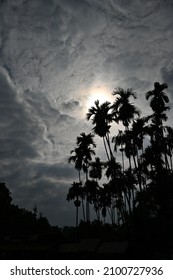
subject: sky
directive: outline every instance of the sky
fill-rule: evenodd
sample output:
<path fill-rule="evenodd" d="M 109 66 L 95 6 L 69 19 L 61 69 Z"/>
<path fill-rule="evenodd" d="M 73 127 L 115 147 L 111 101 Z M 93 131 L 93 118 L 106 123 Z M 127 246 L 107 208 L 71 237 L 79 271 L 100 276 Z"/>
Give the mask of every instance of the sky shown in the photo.
<path fill-rule="evenodd" d="M 73 166 L 67 162 L 70 152 L 75 146 L 76 137 L 82 132 L 90 133 L 92 127 L 90 123 L 86 121 L 85 116 L 89 107 L 93 104 L 96 99 L 113 101 L 112 92 L 116 87 L 134 88 L 137 93 L 138 98 L 135 105 L 139 106 L 143 114 L 147 114 L 149 109 L 145 97 L 146 90 L 153 90 L 153 83 L 157 81 L 168 83 L 168 92 L 171 104 L 173 99 L 173 0 L 51 0 L 0 0 L 0 182 L 6 182 L 13 199 L 13 203 L 30 210 L 36 205 L 52 225 L 62 226 L 75 224 L 75 208 L 73 204 L 66 201 L 67 192 L 73 181 L 77 180 L 78 175 Z M 98 152 L 102 155 L 103 149 L 98 145 Z M 173 117 L 170 111 L 170 123 Z"/>

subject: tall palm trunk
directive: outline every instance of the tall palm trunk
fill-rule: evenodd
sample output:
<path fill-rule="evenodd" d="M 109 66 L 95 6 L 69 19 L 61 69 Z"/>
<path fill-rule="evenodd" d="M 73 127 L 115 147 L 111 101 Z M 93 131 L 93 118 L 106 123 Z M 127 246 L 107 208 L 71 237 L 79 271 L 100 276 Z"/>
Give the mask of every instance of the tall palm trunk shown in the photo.
<path fill-rule="evenodd" d="M 170 161 L 171 171 L 173 171 L 173 165 L 172 158 L 172 154 L 170 150 L 170 156 L 169 154 Z"/>
<path fill-rule="evenodd" d="M 122 156 L 122 168 L 123 174 L 125 169 L 124 166 L 125 166 L 124 161 L 124 150 L 121 144 L 121 149 L 120 149 Z"/>
<path fill-rule="evenodd" d="M 79 210 L 78 212 L 79 205 L 77 204 L 76 207 L 76 227 L 78 227 L 78 222 Z M 77 195 L 77 203 L 79 202 L 79 197 Z"/>
<path fill-rule="evenodd" d="M 107 133 L 106 138 L 109 149 L 110 154 L 110 158 L 113 158 L 113 154 L 110 143 L 109 133 Z"/>
<path fill-rule="evenodd" d="M 84 203 L 83 194 L 81 196 L 82 204 L 82 208 L 84 223 L 85 221 L 85 214 Z M 81 183 L 81 174 L 79 169 L 78 171 L 79 179 L 79 183 Z"/>
<path fill-rule="evenodd" d="M 139 188 L 140 191 L 142 191 L 142 187 L 141 176 L 140 172 L 139 172 L 137 164 L 134 153 L 133 154 L 133 159 L 136 172 L 138 180 Z"/>
<path fill-rule="evenodd" d="M 128 192 L 128 194 L 126 193 L 123 194 L 125 195 L 128 206 L 128 210 L 130 214 L 132 212 L 131 205 L 131 193 L 129 189 L 127 190 Z"/>
<path fill-rule="evenodd" d="M 103 142 L 106 153 L 108 160 L 109 162 L 110 159 L 106 145 L 105 137 L 103 135 Z"/>
<path fill-rule="evenodd" d="M 87 192 L 86 194 L 86 221 L 89 222 L 90 222 L 90 210 L 88 198 L 88 194 Z M 86 182 L 88 182 L 88 166 L 86 166 Z M 88 190 L 86 191 L 88 192 Z"/>

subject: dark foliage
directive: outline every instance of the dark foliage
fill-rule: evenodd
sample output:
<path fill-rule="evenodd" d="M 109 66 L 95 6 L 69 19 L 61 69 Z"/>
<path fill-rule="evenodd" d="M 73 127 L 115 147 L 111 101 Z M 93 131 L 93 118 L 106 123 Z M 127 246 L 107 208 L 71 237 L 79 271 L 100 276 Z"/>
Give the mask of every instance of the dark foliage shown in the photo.
<path fill-rule="evenodd" d="M 96 212 L 97 222 L 91 225 L 89 219 L 87 224 L 80 223 L 78 230 L 82 236 L 81 229 L 87 226 L 88 231 L 83 231 L 90 235 L 99 237 L 105 234 L 113 232 L 114 238 L 118 240 L 118 235 L 129 241 L 131 245 L 131 249 L 139 258 L 153 256 L 157 257 L 160 254 L 165 257 L 169 257 L 173 248 L 173 174 L 172 154 L 173 150 L 172 128 L 163 123 L 168 120 L 167 114 L 169 99 L 165 90 L 169 86 L 164 83 L 154 82 L 154 89 L 146 93 L 146 99 L 150 101 L 150 105 L 152 112 L 149 116 L 140 117 L 141 112 L 134 104 L 130 102 L 130 98 L 136 99 L 137 95 L 133 89 L 127 89 L 117 88 L 113 93 L 115 100 L 112 104 L 106 102 L 100 105 L 98 100 L 88 111 L 86 119 L 92 121 L 94 133 L 102 138 L 106 155 L 105 161 L 96 169 L 91 157 L 88 162 L 87 171 L 92 180 L 87 177 L 85 182 L 81 185 L 81 191 L 84 190 L 85 194 L 84 198 Z M 112 123 L 118 124 L 122 123 L 124 130 L 119 130 L 118 134 L 113 136 L 111 144 L 110 132 Z M 105 233 L 105 227 L 108 217 L 110 221 L 109 230 Z M 116 160 L 120 154 L 123 161 L 121 163 Z M 105 174 L 107 182 L 101 180 Z M 78 145 L 76 149 L 80 149 Z M 113 142 L 114 150 L 112 147 Z"/>

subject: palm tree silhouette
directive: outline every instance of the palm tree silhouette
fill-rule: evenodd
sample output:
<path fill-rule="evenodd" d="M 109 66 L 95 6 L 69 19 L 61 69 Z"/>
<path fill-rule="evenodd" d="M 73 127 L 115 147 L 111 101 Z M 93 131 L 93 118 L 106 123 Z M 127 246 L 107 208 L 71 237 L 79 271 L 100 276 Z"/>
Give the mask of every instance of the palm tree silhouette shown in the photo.
<path fill-rule="evenodd" d="M 121 197 L 122 195 L 122 185 L 120 184 L 120 180 L 122 177 L 122 173 L 121 168 L 122 170 L 121 164 L 116 161 L 115 157 L 112 157 L 109 161 L 105 162 L 105 166 L 106 170 L 105 174 L 108 179 L 110 179 L 107 185 L 107 190 L 109 190 L 109 195 L 111 196 L 110 215 L 113 224 L 115 222 L 114 215 L 115 205 L 115 201 Z"/>
<path fill-rule="evenodd" d="M 162 165 L 158 163 L 160 162 L 161 163 L 162 154 L 164 154 L 165 159 L 165 163 L 167 166 L 166 146 L 164 134 L 163 121 L 167 121 L 167 116 L 165 112 L 170 109 L 169 106 L 165 105 L 169 102 L 169 99 L 167 95 L 163 90 L 168 88 L 168 87 L 166 83 L 160 84 L 159 82 L 155 82 L 154 84 L 154 88 L 152 91 L 148 91 L 146 94 L 146 100 L 150 99 L 150 106 L 153 110 L 153 114 L 150 116 L 151 120 L 150 130 L 149 133 L 150 133 L 152 149 L 157 153 L 156 158 L 158 158 L 157 168 L 157 172 L 159 172 L 160 167 L 162 170 Z"/>
<path fill-rule="evenodd" d="M 81 152 L 80 148 L 76 148 L 72 150 L 71 149 L 70 154 L 75 154 L 71 156 L 68 159 L 68 161 L 69 163 L 74 162 L 75 164 L 75 168 L 78 172 L 79 178 L 79 182 L 81 182 L 81 177 L 80 173 L 82 168 L 82 160 L 83 160 L 82 156 L 83 156 Z"/>
<path fill-rule="evenodd" d="M 99 205 L 104 222 L 105 224 L 105 220 L 107 213 L 108 211 L 109 213 L 109 207 L 111 207 L 111 189 L 109 184 L 103 184 L 103 186 L 104 187 L 100 188 Z M 111 218 L 111 213 L 110 216 Z"/>
<path fill-rule="evenodd" d="M 74 200 L 74 204 L 76 208 L 76 227 L 78 227 L 78 208 L 80 207 L 81 201 L 80 202 L 79 197 L 83 196 L 82 193 L 82 188 L 81 186 L 82 184 L 78 182 L 74 182 L 73 181 L 72 186 L 70 189 L 69 187 L 69 191 L 67 195 L 67 198 L 65 199 L 69 200 L 67 201 Z M 73 199 L 77 198 L 76 199 L 76 200 Z"/>
<path fill-rule="evenodd" d="M 104 163 L 100 161 L 100 158 L 99 157 L 95 157 L 95 161 L 93 161 L 90 163 L 90 167 L 89 176 L 97 181 L 101 179 L 102 177 L 102 172 L 104 165 Z"/>
<path fill-rule="evenodd" d="M 85 134 L 83 131 L 77 138 L 76 144 L 77 144 L 79 150 L 82 157 L 82 166 L 83 170 L 86 175 L 86 182 L 88 179 L 88 171 L 90 163 L 92 159 L 92 156 L 95 155 L 95 151 L 91 148 L 95 148 L 96 146 L 96 145 L 93 139 L 94 135 L 90 133 L 89 134 Z"/>
<path fill-rule="evenodd" d="M 83 161 L 83 154 L 80 148 L 78 147 L 77 147 L 69 152 L 71 153 L 69 154 L 74 154 L 68 158 L 68 162 L 71 163 L 71 162 L 75 163 L 75 168 L 78 172 L 79 179 L 79 183 L 83 182 L 81 180 L 81 172 Z M 84 195 L 81 196 L 82 202 L 82 204 L 83 218 L 85 222 L 85 217 L 84 200 Z"/>
<path fill-rule="evenodd" d="M 100 214 L 99 209 L 100 211 L 99 203 L 100 187 L 97 181 L 93 180 L 87 180 L 85 184 L 84 189 L 87 195 L 88 201 L 89 203 L 93 203 L 95 212 L 96 212 L 97 219 L 100 220 Z"/>
<path fill-rule="evenodd" d="M 146 94 L 146 100 L 151 99 L 150 104 L 150 106 L 155 113 L 159 116 L 161 114 L 165 111 L 169 109 L 169 106 L 165 106 L 167 105 L 165 104 L 169 102 L 169 99 L 167 95 L 163 90 L 168 88 L 168 85 L 166 83 L 160 84 L 159 82 L 155 82 L 154 85 L 154 89 L 152 91 L 148 91 Z"/>
<path fill-rule="evenodd" d="M 92 155 L 95 155 L 95 153 L 92 147 L 96 148 L 96 145 L 93 139 L 94 135 L 90 133 L 89 134 L 85 134 L 83 131 L 77 138 L 76 141 L 77 147 L 70 152 L 71 154 L 74 153 L 74 155 L 69 157 L 68 161 L 70 162 L 74 162 L 75 163 L 75 167 L 78 171 L 79 175 L 79 183 L 81 183 L 81 178 L 80 173 L 81 169 L 83 170 L 86 176 L 86 182 L 88 179 L 88 170 L 90 163 L 92 159 Z M 89 221 L 89 204 L 87 201 L 87 194 L 86 196 L 86 220 Z M 83 194 L 82 199 L 82 203 L 84 222 L 85 220 L 85 214 L 83 202 L 84 196 Z"/>
<path fill-rule="evenodd" d="M 130 104 L 129 98 L 132 97 L 135 99 L 136 99 L 136 94 L 132 88 L 127 88 L 129 89 L 125 90 L 124 89 L 119 87 L 113 91 L 112 95 L 117 96 L 116 100 L 115 101 L 112 106 L 112 113 L 114 117 L 114 121 L 118 123 L 119 123 L 120 120 L 123 124 L 126 130 L 128 130 L 130 122 L 134 119 L 135 116 L 140 116 L 140 112 L 138 108 L 131 103 Z"/>
<path fill-rule="evenodd" d="M 109 160 L 112 155 L 112 151 L 111 149 L 109 137 L 110 129 L 110 124 L 112 121 L 112 115 L 110 112 L 111 107 L 110 106 L 110 102 L 104 102 L 104 103 L 100 105 L 99 102 L 99 100 L 96 100 L 95 103 L 95 107 L 93 106 L 90 108 L 89 109 L 87 114 L 86 115 L 87 120 L 89 120 L 92 116 L 92 124 L 96 126 L 93 127 L 93 132 L 97 135 L 101 137 L 102 137 L 104 146 L 108 160 Z M 109 154 L 108 152 L 109 149 Z M 107 147 L 106 145 L 107 143 Z"/>
<path fill-rule="evenodd" d="M 137 155 L 137 150 L 135 144 L 134 146 L 133 137 L 133 132 L 129 130 L 129 126 L 132 121 L 134 121 L 135 116 L 139 117 L 140 116 L 140 112 L 138 108 L 131 103 L 129 99 L 132 97 L 136 100 L 136 94 L 132 88 L 128 88 L 127 90 L 123 90 L 125 89 L 118 87 L 120 88 L 115 89 L 112 94 L 113 95 L 117 97 L 115 101 L 112 106 L 112 113 L 114 117 L 114 121 L 118 123 L 121 121 L 125 128 L 125 129 L 124 133 L 119 133 L 118 137 L 114 137 L 111 141 L 115 142 L 115 148 L 116 150 L 116 145 L 121 145 L 122 157 L 122 161 L 124 162 L 123 153 L 125 152 L 127 159 L 128 157 L 129 163 L 129 167 L 131 171 L 132 166 L 131 157 L 133 157 L 133 159 L 136 169 L 137 165 L 135 157 L 136 153 Z M 139 177 L 139 183 L 141 189 L 141 183 Z M 125 145 L 123 149 L 122 145 Z M 123 170 L 124 168 L 124 163 L 123 164 Z"/>
<path fill-rule="evenodd" d="M 173 128 L 168 126 L 165 127 L 166 131 L 166 135 L 165 137 L 166 143 L 166 147 L 167 153 L 170 159 L 171 172 L 172 170 L 173 172 L 173 164 L 172 160 L 173 146 Z"/>
<path fill-rule="evenodd" d="M 122 169 L 123 173 L 125 169 L 124 154 L 125 149 L 124 146 L 124 142 L 123 138 L 124 138 L 122 130 L 119 130 L 117 135 L 112 138 L 112 142 L 114 143 L 114 151 L 117 152 L 117 147 L 120 146 L 120 149 L 119 149 L 122 155 Z"/>
<path fill-rule="evenodd" d="M 92 149 L 96 147 L 96 145 L 93 139 L 94 137 L 94 135 L 90 133 L 89 134 L 85 134 L 83 131 L 77 138 L 76 143 L 81 153 L 82 157 L 82 167 L 84 172 L 86 176 L 86 183 L 88 180 L 88 172 L 90 164 L 90 163 L 92 160 L 92 156 L 95 155 L 95 151 Z M 86 192 L 86 221 L 89 222 L 90 222 L 90 213 L 89 206 L 88 195 Z"/>
<path fill-rule="evenodd" d="M 69 162 L 75 162 L 75 167 L 79 173 L 79 182 L 81 181 L 80 174 L 83 170 L 85 174 L 85 183 L 83 184 L 82 191 L 79 197 L 85 196 L 86 200 L 86 209 L 87 221 L 90 221 L 89 205 L 93 205 L 99 222 L 101 213 L 105 224 L 107 213 L 110 217 L 112 224 L 117 223 L 119 228 L 127 227 L 128 234 L 138 236 L 139 241 L 142 231 L 150 231 L 149 235 L 142 235 L 140 242 L 143 242 L 142 247 L 149 246 L 148 237 L 152 239 L 156 231 L 160 231 L 160 237 L 158 242 L 169 244 L 165 241 L 170 237 L 165 233 L 169 226 L 172 215 L 169 208 L 170 197 L 173 197 L 172 185 L 173 179 L 173 162 L 172 158 L 173 148 L 173 128 L 163 124 L 167 119 L 167 112 L 169 99 L 166 94 L 167 84 L 156 82 L 154 85 L 154 89 L 146 93 L 146 99 L 150 101 L 150 106 L 153 112 L 148 116 L 140 117 L 140 110 L 131 102 L 131 98 L 136 99 L 136 94 L 132 88 L 125 90 L 122 88 L 117 88 L 112 93 L 115 97 L 114 103 L 106 102 L 100 105 L 98 99 L 88 111 L 85 118 L 92 121 L 94 134 L 102 138 L 107 159 L 104 163 L 97 156 L 93 162 L 92 157 L 95 153 L 93 149 L 95 146 L 92 133 L 88 134 L 82 133 L 77 137 L 76 148 L 71 151 L 72 156 L 69 158 Z M 111 125 L 114 121 L 117 124 L 122 123 L 124 129 L 118 131 L 117 135 L 112 138 L 112 143 L 110 143 L 110 139 Z M 122 164 L 118 163 L 116 159 L 116 154 L 119 148 L 122 158 Z M 104 167 L 107 181 L 101 182 Z M 76 208 L 79 203 L 77 197 L 73 194 L 72 196 L 76 202 Z M 113 154 L 111 144 L 114 143 L 114 152 Z M 78 216 L 78 209 L 76 209 L 76 217 Z M 78 224 L 78 217 L 75 224 Z"/>
<path fill-rule="evenodd" d="M 146 117 L 142 117 L 144 118 L 137 118 L 137 119 L 133 121 L 131 130 L 132 142 L 132 154 L 135 167 L 135 170 L 138 180 L 140 191 L 142 191 L 142 185 L 145 186 L 145 180 L 143 175 L 142 177 L 142 172 L 139 155 L 139 151 L 141 150 L 141 154 L 145 153 L 144 152 L 144 148 L 143 146 L 144 140 L 144 138 L 147 134 L 148 130 L 147 123 L 150 118 Z M 142 182 L 143 180 L 143 184 Z"/>
<path fill-rule="evenodd" d="M 150 118 L 144 117 L 140 118 L 137 118 L 137 119 L 133 121 L 132 126 L 133 141 L 136 146 L 137 146 L 138 150 L 141 150 L 143 154 L 144 150 L 143 144 L 144 138 L 147 134 L 147 125 L 146 125 L 149 119 Z"/>
<path fill-rule="evenodd" d="M 114 142 L 114 150 L 117 151 L 117 147 L 120 146 L 120 150 L 122 154 L 122 160 L 123 172 L 124 170 L 124 165 L 125 167 L 124 158 L 124 154 L 125 154 L 129 161 L 129 166 L 131 169 L 132 165 L 131 158 L 133 155 L 133 148 L 132 141 L 133 137 L 132 136 L 132 132 L 129 130 L 125 130 L 124 132 L 120 131 L 119 132 L 117 136 L 115 136 L 112 138 L 112 142 Z"/>
<path fill-rule="evenodd" d="M 118 176 L 120 176 L 121 172 L 121 164 L 116 161 L 115 157 L 112 158 L 112 159 L 106 162 L 105 163 L 106 172 L 105 173 L 106 177 L 109 178 L 113 179 L 117 177 Z"/>

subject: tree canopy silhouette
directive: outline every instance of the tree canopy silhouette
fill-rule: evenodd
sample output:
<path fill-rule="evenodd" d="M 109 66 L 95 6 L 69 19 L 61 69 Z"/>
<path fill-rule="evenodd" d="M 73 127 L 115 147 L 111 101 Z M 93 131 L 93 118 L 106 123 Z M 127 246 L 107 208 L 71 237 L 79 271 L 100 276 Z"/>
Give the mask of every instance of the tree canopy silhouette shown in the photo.
<path fill-rule="evenodd" d="M 148 248 L 151 241 L 154 235 L 158 241 L 157 245 L 162 244 L 163 250 L 169 250 L 170 240 L 170 232 L 173 225 L 173 209 L 172 205 L 173 197 L 173 165 L 172 161 L 173 145 L 173 128 L 163 123 L 169 118 L 166 113 L 170 109 L 169 104 L 169 98 L 165 90 L 169 86 L 164 83 L 155 82 L 153 90 L 146 92 L 146 100 L 150 100 L 149 105 L 152 111 L 151 115 L 145 116 L 141 116 L 141 110 L 134 105 L 130 100 L 131 98 L 136 99 L 137 95 L 132 88 L 125 90 L 122 88 L 115 89 L 112 94 L 115 98 L 114 103 L 105 102 L 101 105 L 97 99 L 94 104 L 88 111 L 86 115 L 87 121 L 91 120 L 93 125 L 93 133 L 103 139 L 103 145 L 106 152 L 106 159 L 101 161 L 97 156 L 95 163 L 92 158 L 95 154 L 94 150 L 88 149 L 88 144 L 82 150 L 82 158 L 79 154 L 77 149 L 81 150 L 83 140 L 82 135 L 77 137 L 77 143 L 78 147 L 74 149 L 75 156 L 69 158 L 69 162 L 74 161 L 76 169 L 81 171 L 84 162 L 87 167 L 82 169 L 85 173 L 87 168 L 87 173 L 85 184 L 81 181 L 80 187 L 86 195 L 82 197 L 96 210 L 96 219 L 105 223 L 107 215 L 110 219 L 112 225 L 127 226 L 131 239 L 135 236 L 136 240 L 141 239 Z M 121 122 L 125 129 L 118 130 L 118 133 L 111 138 L 110 132 L 113 124 L 117 125 Z M 88 142 L 94 149 L 97 145 L 93 145 L 93 135 L 92 141 Z M 121 162 L 116 161 L 121 153 Z M 155 229 L 151 224 L 155 224 Z"/>

